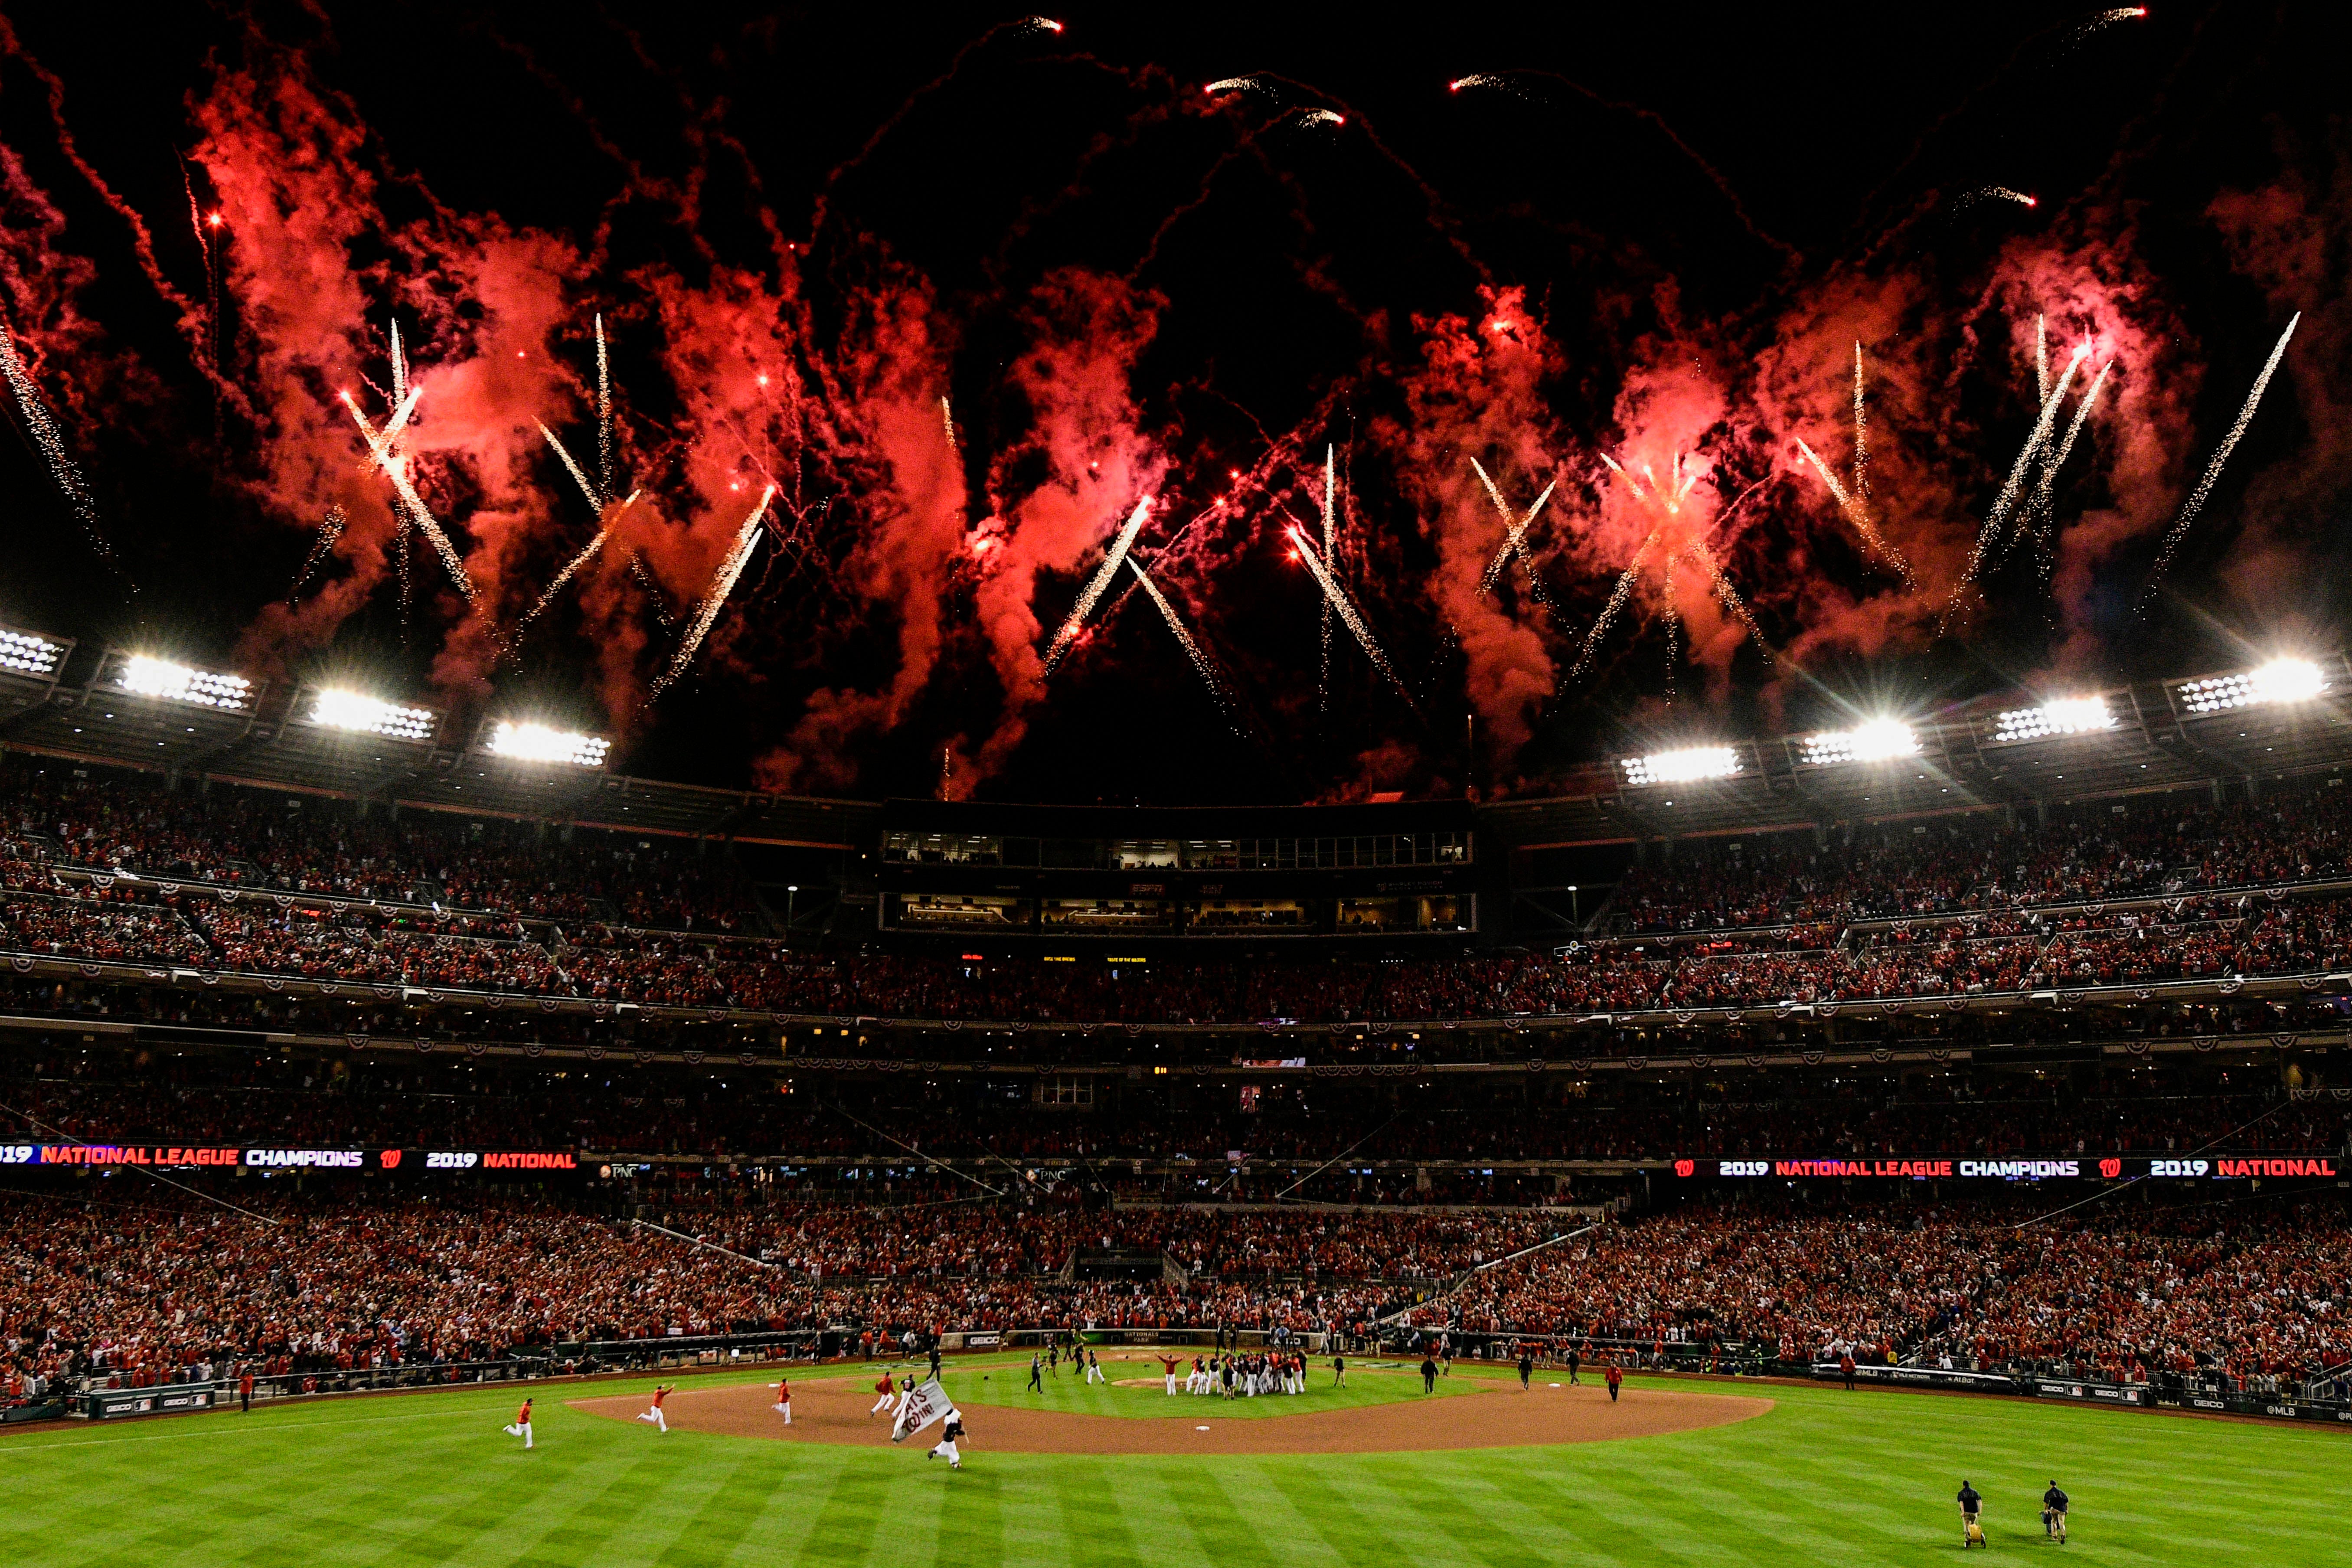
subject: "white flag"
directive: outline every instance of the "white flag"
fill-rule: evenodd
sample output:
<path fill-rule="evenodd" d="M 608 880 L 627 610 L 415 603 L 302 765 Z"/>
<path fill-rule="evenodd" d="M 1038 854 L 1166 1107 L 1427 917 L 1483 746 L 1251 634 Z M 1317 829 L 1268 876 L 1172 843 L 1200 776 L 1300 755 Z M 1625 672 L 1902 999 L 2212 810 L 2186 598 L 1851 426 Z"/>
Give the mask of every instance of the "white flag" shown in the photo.
<path fill-rule="evenodd" d="M 952 1404 L 936 1377 L 924 1382 L 906 1395 L 896 1416 L 890 1440 L 895 1444 L 921 1430 L 945 1415 Z"/>

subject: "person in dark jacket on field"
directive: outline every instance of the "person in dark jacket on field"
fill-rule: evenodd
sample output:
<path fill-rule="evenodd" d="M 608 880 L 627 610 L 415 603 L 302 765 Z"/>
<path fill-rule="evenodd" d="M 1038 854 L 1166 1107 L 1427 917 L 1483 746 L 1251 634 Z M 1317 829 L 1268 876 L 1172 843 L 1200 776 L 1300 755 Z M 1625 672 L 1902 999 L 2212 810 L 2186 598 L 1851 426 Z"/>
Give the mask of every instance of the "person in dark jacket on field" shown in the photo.
<path fill-rule="evenodd" d="M 1965 1479 L 1956 1497 L 1962 1515 L 1964 1538 L 1963 1542 L 1964 1550 L 1969 1546 L 1982 1543 L 1984 1540 L 1979 1521 L 1982 1498 Z"/>
<path fill-rule="evenodd" d="M 2053 1479 L 2042 1499 L 2042 1512 L 2046 1537 L 2054 1539 L 2061 1544 L 2066 1543 L 2066 1525 L 2069 1499 Z"/>
<path fill-rule="evenodd" d="M 1439 1369 L 1434 1360 L 1425 1354 L 1421 1366 L 1421 1373 L 1423 1378 L 1425 1394 L 1433 1394 Z"/>
<path fill-rule="evenodd" d="M 1517 1369 L 1523 1392 L 1529 1390 L 1534 1362 L 1530 1352 L 1523 1346 L 1517 1363 Z"/>

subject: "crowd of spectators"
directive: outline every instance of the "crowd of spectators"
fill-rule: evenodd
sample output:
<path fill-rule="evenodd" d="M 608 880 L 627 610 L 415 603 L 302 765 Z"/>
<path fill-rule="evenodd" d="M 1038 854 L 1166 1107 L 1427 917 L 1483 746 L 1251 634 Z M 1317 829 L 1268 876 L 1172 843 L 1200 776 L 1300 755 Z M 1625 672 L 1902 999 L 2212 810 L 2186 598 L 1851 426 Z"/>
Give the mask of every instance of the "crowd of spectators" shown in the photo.
<path fill-rule="evenodd" d="M 1717 842 L 1692 841 L 1631 868 L 1614 889 L 1615 912 L 1636 932 L 1696 931 L 1825 921 L 1832 923 L 2265 887 L 2352 875 L 2352 792 L 2322 784 L 2228 805 L 2133 805 L 2122 816 L 2010 825 L 1985 815 L 1931 823 L 1850 826 L 1818 839 L 1811 831 L 1785 832 Z"/>
<path fill-rule="evenodd" d="M 1745 1344 L 1780 1363 L 1856 1357 L 2136 1381 L 2158 1373 L 2284 1383 L 2321 1376 L 2352 1359 L 2352 1234 L 2339 1205 L 2315 1198 L 2223 1223 L 2211 1208 L 2122 1205 L 2111 1211 L 2035 1217 L 2012 1203 L 1861 1205 L 1836 1211 L 1698 1203 L 1578 1235 L 1518 1215 L 936 1205 L 894 1208 L 789 1204 L 649 1228 L 530 1202 L 383 1203 L 244 1195 L 241 1206 L 158 1207 L 0 1194 L 0 1362 L 10 1379 L 108 1377 L 149 1384 L 238 1369 L 291 1373 L 500 1359 L 520 1349 L 677 1333 L 1091 1326 L 1362 1331 L 1384 1313 L 1422 1331 L 1637 1346 L 1670 1341 Z M 1087 1279 L 1067 1266 L 1090 1252 L 1161 1251 L 1178 1268 L 1146 1281 Z"/>
<path fill-rule="evenodd" d="M 0 758 L 0 858 L 134 873 L 212 886 L 425 904 L 560 921 L 601 920 L 663 929 L 733 930 L 749 903 L 749 892 L 730 865 L 660 841 L 592 830 L 550 838 L 530 825 L 426 813 L 370 816 L 305 797 L 255 791 L 175 792 L 148 775 L 71 768 L 37 758 Z"/>

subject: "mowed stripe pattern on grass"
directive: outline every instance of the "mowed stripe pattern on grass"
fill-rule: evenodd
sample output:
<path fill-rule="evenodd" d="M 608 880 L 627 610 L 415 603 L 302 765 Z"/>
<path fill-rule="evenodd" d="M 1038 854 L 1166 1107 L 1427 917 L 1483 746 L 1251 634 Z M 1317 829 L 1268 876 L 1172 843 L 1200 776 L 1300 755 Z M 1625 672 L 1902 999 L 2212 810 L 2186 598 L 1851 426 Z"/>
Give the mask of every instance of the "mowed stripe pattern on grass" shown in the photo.
<path fill-rule="evenodd" d="M 1964 1476 L 1985 1493 L 1994 1550 L 2042 1547 L 2036 1500 L 2054 1475 L 2076 1502 L 2069 1558 L 2109 1564 L 2352 1564 L 2336 1500 L 2352 1435 L 1909 1393 L 1774 1387 L 1771 1413 L 1729 1426 L 1614 1443 L 1424 1454 L 1181 1458 L 971 1453 L 961 1474 L 902 1449 L 821 1447 L 719 1437 L 600 1419 L 542 1400 L 537 1448 L 527 1454 L 499 1430 L 519 1400 L 509 1389 L 350 1401 L 0 1436 L 0 1557 L 13 1564 L 563 1564 L 566 1568 L 742 1563 L 1218 1565 L 1222 1568 L 1396 1568 L 1397 1564 L 1848 1565 L 1949 1563 L 1959 1543 L 1953 1494 Z M 596 1394 L 644 1392 L 649 1382 L 600 1385 Z"/>

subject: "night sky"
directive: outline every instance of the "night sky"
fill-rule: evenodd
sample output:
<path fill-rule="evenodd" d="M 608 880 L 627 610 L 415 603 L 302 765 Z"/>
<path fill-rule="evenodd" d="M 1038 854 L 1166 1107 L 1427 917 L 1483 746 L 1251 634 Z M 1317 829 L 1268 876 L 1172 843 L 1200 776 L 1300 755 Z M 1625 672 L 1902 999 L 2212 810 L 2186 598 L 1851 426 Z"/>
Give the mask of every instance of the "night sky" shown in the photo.
<path fill-rule="evenodd" d="M 472 715 L 526 712 L 614 733 L 631 773 L 835 794 L 1196 803 L 1536 791 L 1576 761 L 1710 736 L 1778 732 L 2021 687 L 2053 694 L 2338 647 L 2347 585 L 2340 518 L 2352 477 L 2352 144 L 2325 9 L 2158 5 L 2146 17 L 2052 6 L 1497 8 L 1072 7 L 1055 28 L 1012 13 L 616 5 L 541 9 L 401 5 L 0 11 L 0 311 L 43 416 L 2 387 L 0 622 L 257 673 L 345 681 Z M 417 395 L 394 462 L 463 560 L 477 602 L 461 599 L 341 399 L 380 427 L 392 412 L 395 323 Z M 1197 645 L 1202 670 L 1123 567 L 1050 675 L 1044 660 L 1125 519 L 1150 498 L 1133 551 Z M 1381 655 L 1324 611 L 1289 528 L 1320 549 L 1326 449 L 1338 479 L 1331 569 Z M 543 420 L 600 491 L 593 320 L 603 314 L 614 389 L 611 493 L 594 507 L 536 427 Z M 2296 329 L 2254 416 L 2159 574 L 2164 542 L 2295 313 Z M 769 486 L 759 540 L 694 658 L 677 662 L 699 604 Z M 79 510 L 40 438 L 47 416 L 87 487 Z M 1517 552 L 1479 469 L 1515 515 L 1552 487 Z M 1855 343 L 1862 345 L 1867 462 L 1855 454 Z M 2048 442 L 2033 355 L 2039 314 L 2049 357 Z M 2044 474 L 2104 370 L 2063 466 Z M 1842 510 L 1800 440 L 1850 494 Z"/>

